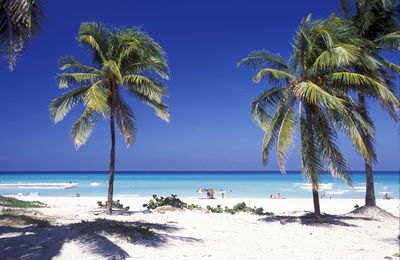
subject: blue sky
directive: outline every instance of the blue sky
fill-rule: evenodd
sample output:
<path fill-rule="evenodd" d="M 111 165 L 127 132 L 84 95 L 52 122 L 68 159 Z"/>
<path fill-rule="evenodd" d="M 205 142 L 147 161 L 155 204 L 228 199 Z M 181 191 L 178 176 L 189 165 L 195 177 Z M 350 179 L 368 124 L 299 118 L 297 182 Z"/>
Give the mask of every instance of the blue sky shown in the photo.
<path fill-rule="evenodd" d="M 1 126 L 0 131 L 0 171 L 29 170 L 108 170 L 110 142 L 108 123 L 103 121 L 98 124 L 87 144 L 76 151 L 69 138 L 70 127 L 82 110 L 78 107 L 56 126 L 50 121 L 48 106 L 52 99 L 64 93 L 56 87 L 55 76 L 58 72 L 57 59 L 69 54 L 84 62 L 90 63 L 89 53 L 76 42 L 76 36 L 80 22 L 95 21 L 118 26 L 139 26 L 161 44 L 167 53 L 171 72 L 171 78 L 168 82 L 170 97 L 166 102 L 170 105 L 171 123 L 166 123 L 156 117 L 151 109 L 142 104 L 131 102 L 137 117 L 137 142 L 132 146 L 126 149 L 121 134 L 117 135 L 116 170 L 277 170 L 276 157 L 272 155 L 269 166 L 262 168 L 261 153 L 262 132 L 249 117 L 250 102 L 267 86 L 263 84 L 256 84 L 251 81 L 252 72 L 235 68 L 236 63 L 254 50 L 266 48 L 272 52 L 278 52 L 285 56 L 290 55 L 290 43 L 301 20 L 311 12 L 314 18 L 323 18 L 334 12 L 340 12 L 338 1 L 257 1 L 253 0 L 241 1 L 196 1 L 180 0 L 137 1 L 72 0 L 68 1 L 45 1 L 46 19 L 41 33 L 31 41 L 26 52 L 19 61 L 14 72 L 8 72 L 5 61 L 0 63 L 1 86 L 0 105 Z M 377 126 L 377 150 L 380 162 L 374 168 L 382 170 L 399 170 L 399 127 L 372 103 L 370 107 Z M 342 138 L 341 148 L 353 170 L 363 169 L 363 162 L 346 140 Z M 287 161 L 287 169 L 300 170 L 299 147 L 297 139 L 291 156 Z M 393 55 L 395 62 L 399 62 L 399 55 Z"/>

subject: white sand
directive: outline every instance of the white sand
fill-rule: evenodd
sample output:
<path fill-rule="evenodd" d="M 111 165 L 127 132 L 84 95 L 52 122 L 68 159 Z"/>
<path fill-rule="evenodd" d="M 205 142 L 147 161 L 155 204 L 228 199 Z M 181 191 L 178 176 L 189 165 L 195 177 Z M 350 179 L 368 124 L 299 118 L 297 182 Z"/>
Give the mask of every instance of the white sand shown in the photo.
<path fill-rule="evenodd" d="M 354 205 L 363 205 L 363 200 L 351 199 L 320 199 L 321 209 L 324 213 L 337 215 L 327 223 L 317 224 L 310 219 L 301 219 L 294 217 L 313 210 L 312 199 L 270 199 L 230 198 L 210 200 L 195 198 L 181 198 L 185 202 L 198 204 L 204 207 L 208 205 L 214 206 L 218 204 L 231 207 L 237 203 L 245 201 L 248 206 L 264 207 L 264 211 L 273 212 L 279 217 L 259 216 L 247 213 L 233 215 L 229 214 L 206 213 L 202 211 L 186 211 L 182 212 L 148 213 L 143 212 L 142 204 L 148 202 L 149 198 L 133 197 L 115 197 L 123 204 L 131 207 L 129 213 L 109 216 L 98 210 L 96 202 L 105 198 L 78 197 L 41 197 L 25 199 L 43 201 L 51 207 L 37 210 L 45 215 L 55 217 L 54 223 L 49 227 L 18 229 L 0 229 L 0 259 L 86 259 L 164 259 L 327 259 L 383 259 L 386 255 L 398 259 L 392 255 L 399 252 L 399 219 L 391 217 L 379 217 L 375 219 L 360 215 L 342 215 L 353 210 Z M 81 220 L 94 221 L 98 218 L 104 218 L 130 222 L 147 223 L 155 233 L 148 237 L 138 237 L 135 243 L 130 243 L 125 240 L 112 235 L 101 233 L 95 235 L 82 229 Z M 378 206 L 396 216 L 400 215 L 399 200 L 377 200 Z M 96 229 L 101 229 L 101 220 Z"/>

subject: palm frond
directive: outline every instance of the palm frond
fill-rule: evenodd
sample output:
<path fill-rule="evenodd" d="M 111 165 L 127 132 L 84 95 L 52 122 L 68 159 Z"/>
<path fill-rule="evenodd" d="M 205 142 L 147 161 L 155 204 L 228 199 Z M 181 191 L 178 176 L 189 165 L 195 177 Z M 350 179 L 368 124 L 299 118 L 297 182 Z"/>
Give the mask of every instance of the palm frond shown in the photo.
<path fill-rule="evenodd" d="M 312 130 L 313 126 L 311 122 L 308 128 L 306 120 L 301 115 L 300 120 L 301 144 L 301 151 L 302 173 L 303 175 L 312 185 L 313 190 L 318 190 L 319 188 L 320 178 L 319 174 L 323 169 L 323 164 L 320 157 L 318 153 L 318 147 L 315 141 L 315 135 Z M 311 128 L 311 131 L 308 129 Z"/>
<path fill-rule="evenodd" d="M 395 31 L 397 32 L 390 33 L 383 36 L 380 39 L 376 40 L 376 41 L 380 48 L 390 51 L 400 51 L 400 31 Z"/>
<path fill-rule="evenodd" d="M 4 56 L 8 61 L 10 71 L 14 69 L 17 59 L 23 52 L 29 39 L 37 34 L 41 30 L 40 25 L 43 21 L 42 0 L 2 0 L 0 3 L 0 46 Z"/>
<path fill-rule="evenodd" d="M 257 50 L 259 51 L 254 51 L 250 53 L 248 57 L 243 59 L 239 62 L 238 61 L 237 67 L 242 67 L 247 68 L 258 71 L 262 69 L 267 67 L 279 70 L 290 70 L 289 66 L 283 59 L 279 54 L 275 54 L 271 53 L 266 50 Z"/>
<path fill-rule="evenodd" d="M 287 112 L 286 112 L 279 130 L 277 140 L 277 152 L 278 162 L 281 172 L 286 172 L 285 167 L 285 160 L 289 146 L 292 144 L 293 138 L 296 122 L 295 114 L 293 110 L 290 108 L 288 108 Z"/>
<path fill-rule="evenodd" d="M 74 89 L 64 94 L 60 97 L 53 100 L 49 107 L 50 113 L 52 120 L 56 123 L 62 120 L 74 106 L 83 101 L 85 95 L 89 87 L 83 87 L 75 89 Z"/>
<path fill-rule="evenodd" d="M 269 110 L 273 107 L 278 104 L 282 96 L 285 89 L 281 87 L 275 87 L 277 88 L 272 88 L 265 91 L 254 101 L 252 102 L 251 115 L 254 120 L 263 128 L 265 124 L 270 121 L 271 117 L 269 114 Z"/>
<path fill-rule="evenodd" d="M 340 110 L 344 110 L 344 100 L 327 92 L 327 91 L 310 81 L 304 81 L 295 86 L 294 90 L 294 94 L 300 99 L 304 101 L 309 104 L 318 105 L 322 105 L 333 109 Z"/>
<path fill-rule="evenodd" d="M 93 111 L 100 114 L 105 118 L 110 109 L 108 102 L 110 91 L 107 87 L 104 86 L 102 81 L 98 81 L 89 87 L 84 98 L 84 101 L 85 105 Z"/>
<path fill-rule="evenodd" d="M 72 141 L 76 147 L 77 148 L 86 143 L 87 140 L 91 134 L 96 123 L 98 119 L 94 111 L 89 108 L 86 108 L 82 115 L 80 117 L 73 125 L 71 129 L 71 137 Z"/>
<path fill-rule="evenodd" d="M 93 57 L 92 61 L 96 64 L 101 65 L 104 60 L 106 60 L 105 54 L 109 46 L 108 40 L 110 36 L 111 32 L 106 26 L 92 22 L 81 23 L 79 30 L 78 37 L 77 37 L 81 45 L 88 47 L 89 49 L 93 51 Z"/>
<path fill-rule="evenodd" d="M 74 73 L 84 73 L 97 74 L 101 75 L 103 73 L 100 70 L 84 65 L 74 58 L 70 56 L 66 56 L 59 59 L 59 69 L 62 70 L 68 70 Z"/>
<path fill-rule="evenodd" d="M 118 96 L 118 99 L 116 103 L 117 104 L 115 110 L 115 117 L 117 125 L 125 139 L 125 142 L 127 146 L 132 145 L 135 140 L 136 127 L 135 126 L 135 117 L 133 112 L 131 108 L 124 102 L 120 96 Z"/>
<path fill-rule="evenodd" d="M 253 81 L 257 83 L 258 83 L 262 80 L 266 79 L 273 83 L 277 85 L 282 84 L 288 84 L 290 80 L 297 80 L 296 76 L 281 70 L 278 70 L 270 68 L 265 68 L 261 70 L 253 77 Z"/>
<path fill-rule="evenodd" d="M 148 105 L 154 109 L 157 116 L 167 122 L 169 122 L 170 118 L 170 115 L 168 111 L 168 105 L 167 105 L 163 102 L 158 102 L 153 99 L 151 99 L 146 95 L 142 94 L 142 93 L 137 91 L 137 89 L 129 89 L 132 94 L 142 102 Z"/>
<path fill-rule="evenodd" d="M 348 164 L 346 160 L 340 152 L 338 147 L 336 144 L 338 141 L 337 133 L 336 132 L 321 110 L 315 108 L 315 122 L 316 140 L 319 144 L 319 153 L 328 164 L 329 170 L 332 176 L 336 178 L 339 177 L 343 179 L 347 184 L 351 185 L 350 170 Z"/>
<path fill-rule="evenodd" d="M 100 75 L 96 73 L 62 73 L 57 75 L 57 80 L 59 88 L 68 88 L 71 86 L 76 86 L 80 87 L 81 86 L 85 86 L 89 84 L 93 84 L 95 82 L 100 80 Z"/>
<path fill-rule="evenodd" d="M 128 86 L 128 88 L 133 89 L 138 92 L 149 97 L 149 99 L 155 100 L 157 102 L 161 102 L 162 98 L 162 96 L 166 96 L 166 89 L 162 82 L 155 79 L 153 79 L 140 75 L 126 75 L 122 80 L 124 85 Z"/>
<path fill-rule="evenodd" d="M 356 90 L 360 90 L 381 100 L 395 104 L 399 107 L 399 102 L 396 96 L 384 85 L 376 80 L 372 78 L 358 73 L 348 72 L 334 72 L 327 76 L 333 83 L 337 87 L 341 87 L 345 86 L 353 88 Z M 361 88 L 366 85 L 370 88 Z"/>

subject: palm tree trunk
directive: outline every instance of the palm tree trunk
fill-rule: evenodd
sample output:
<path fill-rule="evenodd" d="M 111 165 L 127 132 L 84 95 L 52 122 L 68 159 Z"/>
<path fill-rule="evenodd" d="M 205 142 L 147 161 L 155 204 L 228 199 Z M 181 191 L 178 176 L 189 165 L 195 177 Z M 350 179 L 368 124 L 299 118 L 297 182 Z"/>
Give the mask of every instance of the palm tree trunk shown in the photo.
<path fill-rule="evenodd" d="M 308 106 L 306 103 L 305 107 L 306 113 L 306 122 L 307 134 L 310 135 L 309 140 L 308 146 L 311 147 L 308 149 L 312 150 L 312 154 L 313 154 L 317 153 L 314 150 L 314 139 L 312 123 L 312 109 L 309 104 Z M 314 203 L 314 214 L 317 220 L 319 220 L 321 215 L 320 210 L 319 196 L 317 187 L 317 183 L 312 183 L 313 205 Z M 312 176 L 319 173 L 313 170 L 314 171 L 310 173 Z"/>
<path fill-rule="evenodd" d="M 109 177 L 108 197 L 107 202 L 107 214 L 112 214 L 112 209 L 113 189 L 114 178 L 115 160 L 115 134 L 114 111 L 113 107 L 114 95 L 112 95 L 110 114 L 110 121 L 111 141 L 110 164 Z"/>
<path fill-rule="evenodd" d="M 366 160 L 364 159 L 365 164 L 366 180 L 366 186 L 365 205 L 368 206 L 376 206 L 376 202 L 374 186 L 372 163 L 370 163 Z M 366 104 L 365 97 L 362 93 L 358 93 L 358 99 L 360 103 L 360 113 L 362 116 L 366 116 Z M 362 138 L 364 139 L 365 134 L 362 131 Z"/>
<path fill-rule="evenodd" d="M 318 190 L 313 188 L 312 192 L 313 196 L 314 209 L 314 213 L 317 219 L 319 219 L 320 215 L 321 215 L 320 210 L 319 195 Z"/>

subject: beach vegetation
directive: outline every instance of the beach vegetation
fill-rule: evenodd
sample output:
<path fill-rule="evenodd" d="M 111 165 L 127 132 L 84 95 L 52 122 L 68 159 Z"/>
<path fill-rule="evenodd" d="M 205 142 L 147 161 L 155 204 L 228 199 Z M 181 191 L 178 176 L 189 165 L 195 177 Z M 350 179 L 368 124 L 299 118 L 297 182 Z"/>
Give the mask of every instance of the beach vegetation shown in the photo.
<path fill-rule="evenodd" d="M 136 127 L 134 111 L 124 99 L 128 96 L 148 105 L 154 109 L 157 116 L 164 120 L 169 121 L 168 107 L 162 99 L 167 96 L 167 89 L 162 79 L 168 79 L 168 68 L 165 53 L 157 42 L 139 28 L 114 28 L 93 22 L 86 22 L 81 24 L 77 38 L 81 46 L 87 48 L 92 55 L 92 66 L 85 65 L 71 56 L 64 57 L 59 60 L 59 69 L 67 71 L 57 75 L 58 87 L 67 90 L 63 95 L 53 100 L 49 107 L 52 120 L 56 123 L 62 120 L 70 111 L 74 107 L 79 104 L 84 105 L 84 111 L 76 122 L 71 127 L 71 138 L 74 145 L 78 148 L 85 143 L 91 134 L 99 118 L 109 119 L 111 142 L 107 207 L 107 213 L 112 215 L 112 203 L 115 168 L 115 124 L 123 136 L 127 146 L 132 145 L 135 140 Z"/>
<path fill-rule="evenodd" d="M 191 210 L 198 208 L 201 208 L 197 205 L 193 204 L 187 204 L 177 197 L 177 195 L 173 194 L 165 198 L 161 196 L 159 197 L 155 194 L 153 194 L 152 197 L 154 199 L 150 199 L 148 204 L 143 204 L 143 207 L 145 207 L 148 209 L 155 209 L 162 206 L 170 206 L 176 208 L 183 208 Z"/>
<path fill-rule="evenodd" d="M 366 75 L 370 75 L 378 79 L 380 83 L 395 93 L 396 85 L 396 78 L 399 74 L 400 70 L 399 66 L 386 59 L 383 55 L 386 52 L 392 51 L 396 52 L 400 51 L 400 28 L 397 21 L 400 14 L 400 10 L 395 0 L 381 0 L 377 1 L 365 0 L 360 1 L 350 0 L 340 0 L 341 7 L 346 18 L 352 21 L 356 29 L 359 36 L 371 43 L 365 45 L 361 51 L 368 53 L 375 58 L 378 63 L 376 67 L 366 66 L 354 66 L 353 70 L 358 73 Z M 370 91 L 375 92 L 369 84 L 364 84 L 362 88 L 356 91 L 358 103 L 357 108 L 364 117 L 370 117 L 367 105 L 367 98 L 373 98 L 370 100 L 377 100 L 381 106 L 395 121 L 399 122 L 399 107 L 398 102 L 392 102 L 388 100 L 379 92 L 372 96 Z M 376 202 L 372 164 L 376 159 L 375 150 L 370 152 L 373 157 L 368 159 L 364 159 L 366 178 L 365 206 L 376 206 Z M 368 134 L 361 132 L 364 139 L 370 138 Z M 371 125 L 373 123 L 371 118 Z"/>
<path fill-rule="evenodd" d="M 114 208 L 124 210 L 126 211 L 130 209 L 130 207 L 128 206 L 124 207 L 124 205 L 120 203 L 120 200 L 113 200 L 112 203 L 112 208 Z M 97 203 L 100 208 L 107 208 L 107 200 L 104 204 L 102 201 L 98 201 Z"/>
<path fill-rule="evenodd" d="M 326 167 L 332 176 L 340 178 L 351 186 L 350 169 L 337 144 L 339 130 L 348 136 L 356 150 L 369 162 L 373 156 L 372 142 L 374 130 L 369 119 L 357 109 L 357 102 L 352 98 L 351 91 L 363 89 L 367 84 L 375 98 L 384 97 L 385 102 L 399 103 L 397 99 L 390 89 L 374 76 L 357 73 L 350 69 L 355 66 L 374 67 L 379 63 L 373 57 L 362 51 L 362 46 L 369 43 L 357 37 L 357 31 L 351 23 L 334 15 L 324 20 L 312 20 L 310 15 L 304 20 L 295 36 L 293 47 L 293 54 L 286 60 L 279 55 L 263 50 L 251 52 L 249 56 L 238 63 L 239 67 L 249 68 L 256 71 L 253 81 L 258 83 L 263 81 L 273 86 L 265 91 L 252 103 L 251 114 L 256 123 L 263 129 L 265 133 L 262 145 L 262 161 L 266 166 L 272 150 L 276 146 L 279 167 L 282 173 L 286 172 L 285 165 L 296 130 L 300 129 L 300 136 L 301 172 L 307 181 L 311 182 L 314 207 L 314 214 L 318 221 L 321 214 L 320 209 L 318 192 L 321 179 L 320 175 Z M 369 135 L 366 139 L 364 134 Z"/>
<path fill-rule="evenodd" d="M 271 212 L 264 212 L 264 209 L 261 207 L 248 207 L 244 201 L 233 206 L 233 208 L 230 208 L 226 206 L 223 209 L 221 205 L 217 205 L 216 207 L 212 207 L 208 204 L 206 208 L 209 212 L 216 213 L 227 213 L 234 214 L 242 212 L 252 213 L 258 215 L 264 215 L 271 216 L 275 215 Z"/>
<path fill-rule="evenodd" d="M 26 47 L 28 40 L 36 35 L 40 31 L 43 18 L 43 0 L 0 0 L 0 48 L 1 54 L 5 57 L 8 62 L 9 69 L 12 71 L 14 68 L 17 60 L 22 54 Z"/>
<path fill-rule="evenodd" d="M 15 198 L 2 196 L 0 194 L 0 206 L 14 208 L 39 208 L 46 207 L 47 205 L 39 201 L 28 201 L 20 200 Z"/>

